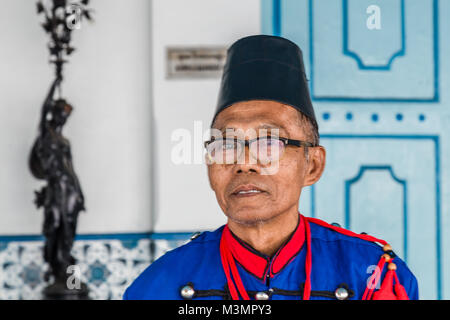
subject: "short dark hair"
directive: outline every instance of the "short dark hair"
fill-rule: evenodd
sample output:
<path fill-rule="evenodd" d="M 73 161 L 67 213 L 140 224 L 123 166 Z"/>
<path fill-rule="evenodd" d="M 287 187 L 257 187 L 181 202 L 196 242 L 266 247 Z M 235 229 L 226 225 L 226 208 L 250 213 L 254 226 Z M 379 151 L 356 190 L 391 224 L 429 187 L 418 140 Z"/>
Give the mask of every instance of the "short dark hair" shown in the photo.
<path fill-rule="evenodd" d="M 296 111 L 298 112 L 299 119 L 299 123 L 301 127 L 306 127 L 304 131 L 307 137 L 307 141 L 312 143 L 314 146 L 318 146 L 320 142 L 320 138 L 317 121 L 314 119 L 310 118 L 300 111 Z"/>

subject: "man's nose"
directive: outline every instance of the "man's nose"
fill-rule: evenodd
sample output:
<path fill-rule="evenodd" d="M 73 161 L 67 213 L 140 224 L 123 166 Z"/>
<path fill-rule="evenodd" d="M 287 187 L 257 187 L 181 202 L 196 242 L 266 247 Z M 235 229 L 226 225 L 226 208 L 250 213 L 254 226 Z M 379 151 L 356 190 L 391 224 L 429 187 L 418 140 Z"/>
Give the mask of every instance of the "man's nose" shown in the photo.
<path fill-rule="evenodd" d="M 247 146 L 243 149 L 242 153 L 237 160 L 236 164 L 234 169 L 236 174 L 247 173 L 254 173 L 259 174 L 261 173 L 261 169 L 257 159 L 254 159 L 250 154 L 248 146 Z"/>

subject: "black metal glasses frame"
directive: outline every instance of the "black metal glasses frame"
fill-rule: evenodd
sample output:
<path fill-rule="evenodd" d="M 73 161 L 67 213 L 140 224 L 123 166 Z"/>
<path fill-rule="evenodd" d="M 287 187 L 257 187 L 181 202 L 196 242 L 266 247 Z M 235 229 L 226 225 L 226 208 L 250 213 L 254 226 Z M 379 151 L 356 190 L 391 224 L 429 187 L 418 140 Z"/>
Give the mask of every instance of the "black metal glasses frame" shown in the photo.
<path fill-rule="evenodd" d="M 285 146 L 290 145 L 300 147 L 315 147 L 317 146 L 312 143 L 304 141 L 291 139 L 280 137 L 272 137 L 268 136 L 270 137 L 258 137 L 254 139 L 248 140 L 243 140 L 235 138 L 214 139 L 207 141 L 203 144 L 206 149 L 212 142 L 219 140 L 230 140 L 244 144 L 245 147 L 249 147 L 252 142 L 257 141 L 261 139 L 275 139 L 279 140 L 283 142 Z"/>

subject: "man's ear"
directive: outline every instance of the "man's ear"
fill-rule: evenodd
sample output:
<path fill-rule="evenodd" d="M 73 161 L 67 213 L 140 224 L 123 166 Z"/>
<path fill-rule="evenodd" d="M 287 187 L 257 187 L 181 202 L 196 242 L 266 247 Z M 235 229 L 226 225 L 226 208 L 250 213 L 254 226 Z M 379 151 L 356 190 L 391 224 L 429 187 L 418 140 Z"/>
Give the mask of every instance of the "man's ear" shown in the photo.
<path fill-rule="evenodd" d="M 321 146 L 315 147 L 310 147 L 308 151 L 309 153 L 309 160 L 307 163 L 308 168 L 305 177 L 304 182 L 304 186 L 308 186 L 312 185 L 317 182 L 320 178 L 324 170 L 326 161 L 326 152 L 325 148 Z"/>

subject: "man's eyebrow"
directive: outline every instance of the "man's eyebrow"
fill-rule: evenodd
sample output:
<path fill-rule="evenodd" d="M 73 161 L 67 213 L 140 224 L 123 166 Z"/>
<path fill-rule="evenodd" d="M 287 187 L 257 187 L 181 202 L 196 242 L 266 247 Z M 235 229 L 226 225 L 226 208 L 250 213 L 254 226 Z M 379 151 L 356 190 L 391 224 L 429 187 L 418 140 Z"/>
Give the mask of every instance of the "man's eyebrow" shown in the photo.
<path fill-rule="evenodd" d="M 225 132 L 229 130 L 234 130 L 232 131 L 238 130 L 236 128 L 232 127 L 226 127 L 219 129 L 221 132 Z"/>
<path fill-rule="evenodd" d="M 262 130 L 260 129 L 270 130 L 268 131 L 275 129 L 282 131 L 287 134 L 288 132 L 288 131 L 283 125 L 268 123 L 263 123 L 256 128 L 256 130 Z M 214 128 L 216 129 L 223 133 L 224 133 L 229 130 L 234 131 L 239 130 L 239 129 L 229 126 L 225 126 L 227 127 L 219 128 Z"/>
<path fill-rule="evenodd" d="M 282 132 L 284 136 L 285 135 L 289 135 L 289 133 L 287 129 L 283 126 L 282 125 L 268 124 L 263 124 L 258 127 L 258 130 L 264 129 L 269 131 L 270 133 L 272 129 L 273 131 L 274 129 L 280 131 L 276 134 L 280 134 L 278 133 Z"/>

